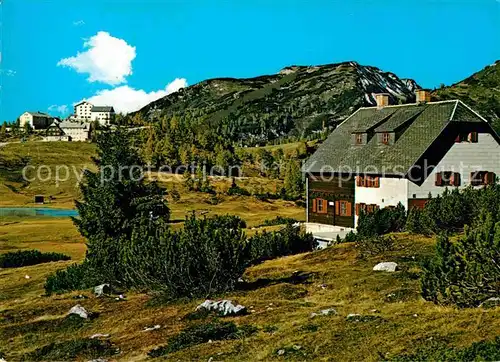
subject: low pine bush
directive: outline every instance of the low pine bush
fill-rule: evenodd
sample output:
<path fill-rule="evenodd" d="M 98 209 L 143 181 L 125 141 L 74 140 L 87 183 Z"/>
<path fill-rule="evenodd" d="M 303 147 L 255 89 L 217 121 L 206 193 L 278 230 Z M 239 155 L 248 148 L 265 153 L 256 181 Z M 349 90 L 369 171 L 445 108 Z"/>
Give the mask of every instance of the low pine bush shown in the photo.
<path fill-rule="evenodd" d="M 278 257 L 312 251 L 317 246 L 317 242 L 313 239 L 312 235 L 301 231 L 300 229 L 289 224 L 280 231 L 258 233 L 248 239 L 246 247 L 246 257 L 250 265 Z"/>
<path fill-rule="evenodd" d="M 360 239 L 373 237 L 393 232 L 399 232 L 403 230 L 406 222 L 406 211 L 403 205 L 400 203 L 394 208 L 386 208 L 374 211 L 375 212 L 367 213 L 361 212 L 357 228 L 357 238 Z"/>
<path fill-rule="evenodd" d="M 385 236 L 377 236 L 369 238 L 361 239 L 357 242 L 357 246 L 359 250 L 359 257 L 364 258 L 371 256 L 378 255 L 389 251 L 393 251 L 395 247 L 395 238 L 391 236 L 387 235 Z"/>
<path fill-rule="evenodd" d="M 148 235 L 139 228 L 134 232 L 128 245 L 124 245 L 122 259 L 127 281 L 127 285 L 142 288 L 159 290 L 170 298 L 193 297 L 205 297 L 233 290 L 245 269 L 245 257 L 244 250 L 246 237 L 243 231 L 245 224 L 240 218 L 232 216 L 219 216 L 212 218 L 198 219 L 193 215 L 186 219 L 184 228 L 178 231 L 164 230 L 158 235 Z"/>
<path fill-rule="evenodd" d="M 268 226 L 272 226 L 288 224 L 294 224 L 298 222 L 298 220 L 293 218 L 278 216 L 277 216 L 273 219 L 266 219 L 262 224 L 257 226 L 257 227 Z"/>
<path fill-rule="evenodd" d="M 461 307 L 473 307 L 477 306 L 490 297 L 496 297 L 500 295 L 500 269 L 498 264 L 500 260 L 500 222 L 495 223 L 491 214 L 482 217 L 483 221 L 481 226 L 474 229 L 466 228 L 466 237 L 454 243 L 446 236 L 440 236 L 437 243 L 435 256 L 424 264 L 424 272 L 421 279 L 422 297 L 437 304 L 454 304 Z"/>
<path fill-rule="evenodd" d="M 496 337 L 493 341 L 482 341 L 474 343 L 471 346 L 463 348 L 458 348 L 450 347 L 445 343 L 441 341 L 428 340 L 420 347 L 416 351 L 412 353 L 397 356 L 391 359 L 392 362 L 415 362 L 438 361 L 496 361 L 500 360 L 500 337 Z"/>
<path fill-rule="evenodd" d="M 21 267 L 39 264 L 44 263 L 64 260 L 64 261 L 72 259 L 68 256 L 60 253 L 51 252 L 47 253 L 43 253 L 37 250 L 21 250 L 23 251 L 10 252 L 0 255 L 0 268 L 12 268 Z"/>
<path fill-rule="evenodd" d="M 74 264 L 65 269 L 56 271 L 55 273 L 50 275 L 47 279 L 44 286 L 46 294 L 50 295 L 54 293 L 62 293 L 75 290 L 87 289 L 100 283 L 93 278 L 93 274 L 86 262 L 80 264 Z"/>

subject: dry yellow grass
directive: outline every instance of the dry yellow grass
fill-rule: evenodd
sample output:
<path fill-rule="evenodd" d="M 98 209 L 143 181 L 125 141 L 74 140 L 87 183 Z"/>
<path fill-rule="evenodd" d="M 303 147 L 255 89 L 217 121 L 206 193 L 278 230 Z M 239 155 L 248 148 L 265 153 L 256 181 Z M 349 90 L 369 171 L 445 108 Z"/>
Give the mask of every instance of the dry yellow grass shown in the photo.
<path fill-rule="evenodd" d="M 353 244 L 343 244 L 321 251 L 277 259 L 249 268 L 244 276 L 250 283 L 246 289 L 232 292 L 224 297 L 250 307 L 253 312 L 246 316 L 227 319 L 239 324 L 250 324 L 258 327 L 260 332 L 247 339 L 206 343 L 172 354 L 169 360 L 231 360 L 245 361 L 302 360 L 374 361 L 413 349 L 428 338 L 446 336 L 454 346 L 466 346 L 475 341 L 492 338 L 500 334 L 499 309 L 460 309 L 436 306 L 419 298 L 419 285 L 412 272 L 417 271 L 415 259 L 432 252 L 434 240 L 400 233 L 397 237 L 397 250 L 364 260 L 359 259 L 357 251 Z M 0 274 L 1 295 L 0 304 L 0 350 L 7 354 L 8 360 L 16 360 L 24 353 L 51 342 L 89 336 L 95 333 L 111 333 L 111 340 L 122 350 L 116 359 L 126 361 L 148 360 L 146 353 L 180 331 L 188 322 L 181 318 L 193 310 L 201 300 L 183 301 L 166 305 L 147 306 L 153 296 L 132 292 L 128 294 L 125 302 L 94 298 L 89 291 L 83 291 L 90 299 L 78 300 L 72 298 L 80 292 L 48 297 L 42 296 L 44 279 L 50 273 L 71 263 L 57 262 L 16 269 L 2 270 Z M 66 252 L 77 260 L 83 258 L 84 248 L 83 243 L 68 220 L 9 220 L 0 224 L 0 241 L 3 251 L 35 247 L 42 250 Z M 101 314 L 96 320 L 70 333 L 50 326 L 44 321 L 60 318 L 76 303 Z M 374 264 L 387 260 L 400 262 L 404 271 L 393 273 L 379 273 L 371 271 Z M 348 322 L 345 317 L 351 313 L 376 316 L 375 320 L 364 322 Z M 338 315 L 311 318 L 310 313 L 331 307 L 336 308 Z M 300 353 L 287 352 L 284 357 L 277 356 L 277 350 L 300 344 Z M 160 324 L 162 329 L 151 332 L 142 332 L 143 327 Z M 309 277 L 302 281 L 292 278 L 297 271 Z M 32 279 L 23 278 L 27 273 Z"/>

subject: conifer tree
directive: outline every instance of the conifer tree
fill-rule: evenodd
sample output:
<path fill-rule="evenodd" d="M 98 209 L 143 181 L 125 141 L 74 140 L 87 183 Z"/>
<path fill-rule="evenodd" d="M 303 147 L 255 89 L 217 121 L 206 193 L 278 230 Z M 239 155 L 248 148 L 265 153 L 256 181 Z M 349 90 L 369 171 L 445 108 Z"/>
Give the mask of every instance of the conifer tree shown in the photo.
<path fill-rule="evenodd" d="M 97 171 L 86 170 L 84 174 L 84 181 L 81 185 L 82 201 L 76 201 L 79 217 L 73 220 L 79 231 L 87 239 L 87 248 L 86 261 L 93 272 L 108 281 L 123 282 L 123 263 L 121 257 L 125 244 L 129 240 L 135 228 L 141 225 L 146 225 L 151 229 L 165 228 L 169 218 L 170 212 L 163 195 L 162 189 L 155 183 L 148 183 L 144 181 L 142 168 L 144 164 L 136 151 L 132 148 L 127 132 L 121 129 L 112 132 L 108 131 L 100 134 L 97 140 L 97 156 L 93 160 L 97 167 Z"/>

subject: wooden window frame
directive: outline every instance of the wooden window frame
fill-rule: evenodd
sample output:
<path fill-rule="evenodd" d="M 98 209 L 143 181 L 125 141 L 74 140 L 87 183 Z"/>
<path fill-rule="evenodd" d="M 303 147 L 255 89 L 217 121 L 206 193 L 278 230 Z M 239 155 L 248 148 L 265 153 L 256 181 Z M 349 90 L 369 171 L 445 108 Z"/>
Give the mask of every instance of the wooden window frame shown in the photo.
<path fill-rule="evenodd" d="M 357 176 L 356 181 L 356 185 L 359 187 L 375 188 L 379 188 L 380 186 L 380 177 L 376 176 Z"/>
<path fill-rule="evenodd" d="M 473 171 L 475 172 L 471 172 L 470 179 L 470 184 L 473 186 L 484 186 L 494 184 L 496 183 L 496 174 L 492 172 L 486 171 Z"/>
<path fill-rule="evenodd" d="M 351 217 L 352 215 L 352 204 L 350 201 L 344 200 L 339 200 L 335 202 L 335 214 L 336 216 L 345 217 Z"/>
<path fill-rule="evenodd" d="M 461 177 L 460 173 L 455 172 L 451 171 L 442 171 L 436 173 L 435 186 L 442 187 L 457 187 L 461 185 Z"/>
<path fill-rule="evenodd" d="M 388 145 L 390 142 L 390 134 L 389 132 L 386 132 L 382 133 L 382 143 L 386 145 Z"/>
<path fill-rule="evenodd" d="M 364 143 L 363 140 L 363 134 L 361 133 L 356 133 L 355 136 L 355 144 L 358 145 L 362 145 Z"/>
<path fill-rule="evenodd" d="M 312 209 L 313 212 L 319 214 L 327 214 L 328 212 L 328 200 L 320 198 L 315 198 L 311 201 L 313 202 Z"/>

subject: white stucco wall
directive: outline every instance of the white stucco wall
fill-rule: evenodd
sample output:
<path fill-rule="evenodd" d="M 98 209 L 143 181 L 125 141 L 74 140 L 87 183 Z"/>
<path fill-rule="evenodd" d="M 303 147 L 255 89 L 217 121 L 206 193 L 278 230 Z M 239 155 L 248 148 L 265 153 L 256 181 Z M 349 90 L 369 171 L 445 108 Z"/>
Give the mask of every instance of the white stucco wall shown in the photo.
<path fill-rule="evenodd" d="M 382 208 L 389 206 L 397 206 L 400 201 L 406 209 L 408 206 L 408 179 L 380 177 L 380 188 L 355 186 L 355 204 L 361 203 L 370 204 L 375 204 Z M 358 219 L 358 215 L 355 215 L 355 225 L 357 225 Z M 353 208 L 353 212 L 355 212 L 355 205 Z"/>
<path fill-rule="evenodd" d="M 92 112 L 91 117 L 92 121 L 99 121 L 99 124 L 104 125 L 109 125 L 112 117 L 112 113 L 110 112 Z"/>
<path fill-rule="evenodd" d="M 90 137 L 88 129 L 72 128 L 63 128 L 64 133 L 71 138 L 72 141 L 85 141 L 89 139 Z"/>
<path fill-rule="evenodd" d="M 83 119 L 89 119 L 91 118 L 91 114 L 92 104 L 88 102 L 84 102 L 74 107 L 75 108 L 75 112 L 76 118 Z"/>
<path fill-rule="evenodd" d="M 465 142 L 455 143 L 420 187 L 412 182 L 408 182 L 408 198 L 428 198 L 429 192 L 434 197 L 443 192 L 447 188 L 443 187 L 435 186 L 436 172 L 448 171 L 459 172 L 461 175 L 461 189 L 470 185 L 470 174 L 474 171 L 486 171 L 493 172 L 500 177 L 500 146 L 493 137 L 493 136 L 487 133 L 480 133 L 478 136 L 478 143 L 473 143 Z"/>

